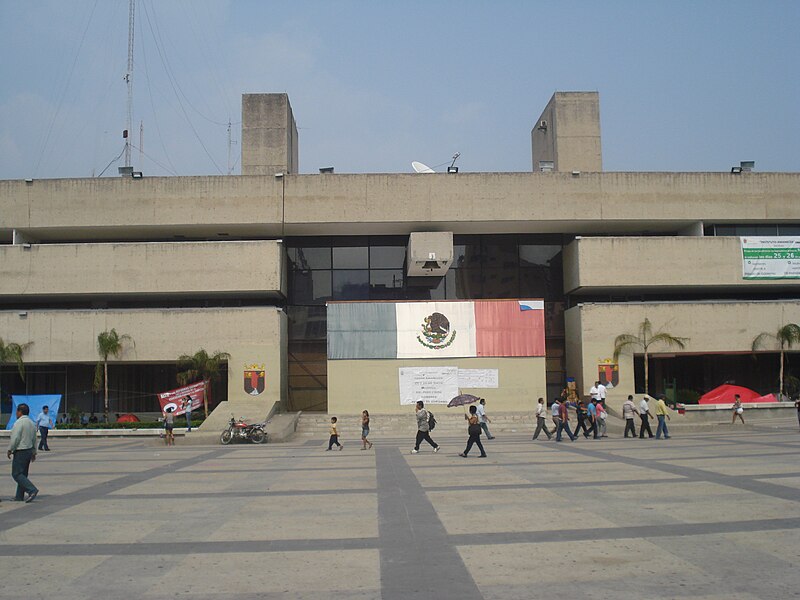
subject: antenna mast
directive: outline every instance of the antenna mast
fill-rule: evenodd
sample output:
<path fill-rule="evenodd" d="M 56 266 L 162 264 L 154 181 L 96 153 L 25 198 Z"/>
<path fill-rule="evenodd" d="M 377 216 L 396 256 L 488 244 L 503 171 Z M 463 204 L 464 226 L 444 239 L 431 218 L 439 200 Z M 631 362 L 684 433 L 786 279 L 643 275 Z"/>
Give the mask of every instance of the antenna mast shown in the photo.
<path fill-rule="evenodd" d="M 125 142 L 125 147 L 124 151 L 125 157 L 125 167 L 131 167 L 131 155 L 130 136 L 132 124 L 132 107 L 133 97 L 132 80 L 134 49 L 134 30 L 135 0 L 129 0 L 129 19 L 128 42 L 128 50 L 127 71 L 125 76 L 125 80 L 127 84 L 127 111 L 126 128 L 123 134 Z"/>

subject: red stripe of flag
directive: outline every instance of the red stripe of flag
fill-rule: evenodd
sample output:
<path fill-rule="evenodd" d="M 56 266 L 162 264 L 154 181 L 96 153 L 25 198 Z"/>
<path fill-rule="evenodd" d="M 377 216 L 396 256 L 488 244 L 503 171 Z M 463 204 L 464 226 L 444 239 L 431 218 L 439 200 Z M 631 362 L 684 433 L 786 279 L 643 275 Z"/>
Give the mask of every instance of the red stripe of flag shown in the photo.
<path fill-rule="evenodd" d="M 544 309 L 521 310 L 518 300 L 508 301 L 474 301 L 477 356 L 518 356 L 522 357 L 545 356 Z"/>

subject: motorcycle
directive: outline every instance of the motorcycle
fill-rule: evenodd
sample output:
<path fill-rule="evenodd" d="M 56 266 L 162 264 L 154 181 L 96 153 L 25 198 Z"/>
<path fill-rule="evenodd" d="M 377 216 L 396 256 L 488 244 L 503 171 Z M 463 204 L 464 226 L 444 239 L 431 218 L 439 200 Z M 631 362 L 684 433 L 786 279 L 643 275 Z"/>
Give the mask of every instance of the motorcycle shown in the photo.
<path fill-rule="evenodd" d="M 226 429 L 221 433 L 220 442 L 224 445 L 228 445 L 235 439 L 249 440 L 253 443 L 259 444 L 266 441 L 267 435 L 264 429 L 266 422 L 251 424 L 246 423 L 243 417 L 237 420 L 232 416 Z"/>

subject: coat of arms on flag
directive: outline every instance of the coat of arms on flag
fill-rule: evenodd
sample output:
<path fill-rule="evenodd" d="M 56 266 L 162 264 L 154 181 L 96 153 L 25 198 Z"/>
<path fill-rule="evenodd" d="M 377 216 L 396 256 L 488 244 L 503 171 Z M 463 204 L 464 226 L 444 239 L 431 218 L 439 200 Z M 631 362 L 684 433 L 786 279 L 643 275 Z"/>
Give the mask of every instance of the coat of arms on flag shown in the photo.
<path fill-rule="evenodd" d="M 417 335 L 417 340 L 425 347 L 433 349 L 440 349 L 448 347 L 455 340 L 456 334 L 455 330 L 451 330 L 451 326 L 447 317 L 443 313 L 435 312 L 425 318 L 422 324 L 421 335 Z"/>
<path fill-rule="evenodd" d="M 244 377 L 244 391 L 248 394 L 256 396 L 262 393 L 265 388 L 265 364 L 250 364 L 246 365 L 243 373 Z"/>

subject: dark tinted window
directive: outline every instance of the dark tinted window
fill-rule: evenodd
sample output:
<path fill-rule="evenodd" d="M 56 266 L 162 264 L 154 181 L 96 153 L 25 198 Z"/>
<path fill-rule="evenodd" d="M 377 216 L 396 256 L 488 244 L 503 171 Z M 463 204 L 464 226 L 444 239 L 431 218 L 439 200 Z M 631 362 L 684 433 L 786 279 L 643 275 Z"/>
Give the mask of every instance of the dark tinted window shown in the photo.
<path fill-rule="evenodd" d="M 369 299 L 369 270 L 340 270 L 338 271 L 333 271 L 333 298 L 339 300 L 364 300 Z"/>
<path fill-rule="evenodd" d="M 298 304 L 320 304 L 331 298 L 332 292 L 330 271 L 298 271 L 293 274 L 291 294 L 293 303 Z"/>
<path fill-rule="evenodd" d="M 407 249 L 403 246 L 398 247 L 392 246 L 374 246 L 370 248 L 370 255 L 369 259 L 371 268 L 376 268 L 399 269 L 403 267 Z"/>
<path fill-rule="evenodd" d="M 368 268 L 368 247 L 333 247 L 333 269 L 357 269 Z"/>
<path fill-rule="evenodd" d="M 292 268 L 300 270 L 311 269 L 329 269 L 331 266 L 331 249 L 324 247 L 322 248 L 299 248 L 289 249 L 289 257 L 293 264 Z"/>

